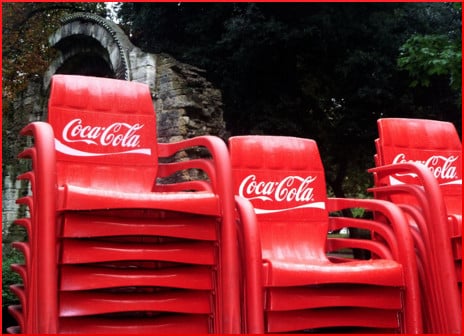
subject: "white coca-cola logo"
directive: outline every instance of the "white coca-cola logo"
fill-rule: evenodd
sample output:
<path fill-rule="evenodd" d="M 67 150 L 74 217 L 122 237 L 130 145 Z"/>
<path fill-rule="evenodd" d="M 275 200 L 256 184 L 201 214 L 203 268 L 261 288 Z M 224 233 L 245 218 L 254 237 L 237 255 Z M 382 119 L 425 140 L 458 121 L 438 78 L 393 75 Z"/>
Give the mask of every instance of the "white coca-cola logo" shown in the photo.
<path fill-rule="evenodd" d="M 263 201 L 267 201 L 281 203 L 297 202 L 301 204 L 289 208 L 271 209 L 262 209 L 255 206 L 255 210 L 257 214 L 285 211 L 298 208 L 318 208 L 325 209 L 325 202 L 315 202 L 314 195 L 314 189 L 311 184 L 318 178 L 310 176 L 304 178 L 300 176 L 288 176 L 279 181 L 258 181 L 256 175 L 252 174 L 243 179 L 239 187 L 239 195 L 251 201 L 258 199 Z"/>
<path fill-rule="evenodd" d="M 82 119 L 76 118 L 67 123 L 63 129 L 62 134 L 62 139 L 67 143 L 77 143 L 82 142 L 86 144 L 113 148 L 118 147 L 125 149 L 119 152 L 103 153 L 100 151 L 97 153 L 79 150 L 71 147 L 55 139 L 55 145 L 57 150 L 68 155 L 77 156 L 95 156 L 110 155 L 128 153 L 151 155 L 151 148 L 140 148 L 140 134 L 136 133 L 145 126 L 138 123 L 132 125 L 127 123 L 119 122 L 112 123 L 108 126 L 98 126 L 84 125 Z"/>
<path fill-rule="evenodd" d="M 400 163 L 413 162 L 420 163 L 424 165 L 431 171 L 435 178 L 440 179 L 449 180 L 453 180 L 458 178 L 457 168 L 455 164 L 459 157 L 451 155 L 447 157 L 445 156 L 437 155 L 431 156 L 424 160 L 407 160 L 405 153 L 400 153 L 394 158 L 392 164 Z M 414 174 L 408 174 L 414 176 Z"/>
<path fill-rule="evenodd" d="M 85 125 L 82 125 L 82 119 L 73 119 L 63 128 L 62 137 L 67 142 L 84 142 L 88 144 L 92 144 L 106 146 L 111 146 L 116 147 L 116 146 L 136 148 L 140 142 L 140 135 L 136 134 L 137 131 L 141 129 L 145 125 L 136 124 L 132 125 L 125 123 L 114 123 L 106 127 Z"/>

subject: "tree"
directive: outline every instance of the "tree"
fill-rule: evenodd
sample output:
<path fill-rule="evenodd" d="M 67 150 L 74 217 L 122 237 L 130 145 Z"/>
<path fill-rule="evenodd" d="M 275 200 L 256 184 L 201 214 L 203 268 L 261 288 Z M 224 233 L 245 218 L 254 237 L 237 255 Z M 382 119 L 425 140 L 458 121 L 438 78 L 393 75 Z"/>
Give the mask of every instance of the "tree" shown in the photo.
<path fill-rule="evenodd" d="M 460 27 L 462 3 L 451 3 L 446 5 L 448 17 L 446 21 L 442 20 L 438 23 L 445 27 L 440 32 L 428 33 L 417 33 L 409 37 L 400 47 L 400 54 L 397 61 L 399 68 L 406 71 L 411 79 L 410 86 L 414 88 L 419 87 L 425 87 L 430 89 L 429 92 L 440 92 L 440 96 L 443 97 L 441 87 L 445 82 L 456 94 L 457 105 L 461 107 L 461 84 L 462 60 L 461 25 Z"/>
<path fill-rule="evenodd" d="M 451 40 L 445 35 L 414 35 L 407 40 L 400 48 L 401 53 L 398 59 L 398 64 L 400 68 L 406 70 L 412 78 L 411 86 L 415 87 L 419 85 L 429 87 L 434 77 L 439 76 L 447 76 L 449 79 L 449 84 L 452 89 L 461 91 L 461 64 L 462 54 L 460 41 L 456 41 Z"/>
<path fill-rule="evenodd" d="M 2 49 L 3 67 L 2 69 L 7 98 L 14 96 L 16 92 L 23 90 L 29 80 L 41 75 L 49 65 L 54 56 L 53 51 L 48 45 L 48 39 L 52 32 L 58 28 L 60 23 L 60 18 L 67 14 L 82 11 L 87 11 L 94 12 L 105 15 L 106 11 L 102 4 L 94 3 L 12 3 L 4 2 L 2 5 L 2 30 L 3 42 Z"/>
<path fill-rule="evenodd" d="M 42 2 L 2 2 L 2 143 L 2 164 L 8 164 L 14 161 L 21 145 L 17 141 L 19 131 L 27 122 L 28 114 L 17 109 L 15 102 L 20 99 L 31 83 L 41 83 L 42 77 L 47 68 L 56 55 L 54 50 L 48 46 L 48 37 L 60 26 L 60 18 L 67 14 L 80 11 L 88 11 L 104 15 L 106 11 L 103 3 Z"/>
<path fill-rule="evenodd" d="M 258 133 L 290 135 L 314 138 L 318 141 L 327 170 L 328 181 L 334 193 L 340 196 L 359 193 L 371 182 L 364 170 L 373 164 L 372 156 L 374 152 L 373 140 L 376 136 L 376 120 L 380 117 L 396 116 L 415 117 L 428 117 L 451 120 L 459 124 L 460 112 L 453 92 L 446 88 L 431 93 L 427 88 L 411 88 L 408 74 L 397 67 L 397 60 L 400 48 L 408 38 L 416 34 L 446 33 L 451 30 L 460 31 L 460 15 L 457 21 L 455 8 L 445 3 L 173 3 L 124 3 L 119 14 L 124 24 L 133 37 L 134 43 L 151 52 L 167 52 L 184 61 L 205 68 L 210 79 L 222 90 L 227 125 L 231 134 Z M 431 96 L 438 98 L 432 101 Z"/>
<path fill-rule="evenodd" d="M 461 13 L 462 5 L 458 3 L 447 3 L 437 7 L 435 11 L 424 11 L 425 16 L 431 27 L 439 27 L 439 29 L 424 29 L 416 31 L 408 37 L 400 47 L 397 62 L 399 69 L 408 75 L 408 83 L 411 88 L 413 104 L 420 116 L 445 120 L 453 122 L 457 128 L 460 134 L 462 117 L 461 105 L 461 65 L 462 59 L 461 44 Z"/>

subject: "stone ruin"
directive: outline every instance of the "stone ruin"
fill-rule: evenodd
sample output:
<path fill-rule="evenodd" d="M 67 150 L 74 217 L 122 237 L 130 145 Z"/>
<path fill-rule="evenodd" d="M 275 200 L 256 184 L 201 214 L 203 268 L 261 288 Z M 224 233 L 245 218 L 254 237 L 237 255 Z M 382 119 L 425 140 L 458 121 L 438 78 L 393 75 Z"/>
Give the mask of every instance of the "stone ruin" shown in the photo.
<path fill-rule="evenodd" d="M 58 56 L 50 65 L 44 76 L 43 83 L 32 83 L 24 96 L 15 105 L 18 110 L 29 115 L 29 121 L 47 119 L 47 99 L 51 77 L 55 74 L 75 74 L 113 78 L 144 83 L 150 87 L 157 116 L 158 142 L 170 142 L 205 134 L 217 135 L 222 138 L 226 138 L 226 129 L 223 117 L 221 92 L 205 79 L 205 72 L 198 68 L 180 62 L 166 54 L 148 54 L 132 44 L 127 36 L 118 25 L 97 15 L 88 13 L 76 13 L 63 18 L 61 27 L 49 38 L 50 46 L 58 50 Z M 15 181 L 20 167 L 3 166 L 2 213 L 2 246 L 17 238 L 18 233 L 13 231 L 15 226 L 11 224 L 21 210 L 15 203 L 17 196 L 28 192 L 19 181 Z"/>

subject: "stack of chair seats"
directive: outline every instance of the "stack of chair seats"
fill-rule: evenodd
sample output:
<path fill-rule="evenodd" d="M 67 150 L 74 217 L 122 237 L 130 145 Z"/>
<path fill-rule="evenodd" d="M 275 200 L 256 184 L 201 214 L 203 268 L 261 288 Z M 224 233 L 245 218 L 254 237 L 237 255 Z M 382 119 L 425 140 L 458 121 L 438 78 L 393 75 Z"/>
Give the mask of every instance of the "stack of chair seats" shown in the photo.
<path fill-rule="evenodd" d="M 461 298 L 462 278 L 462 153 L 461 142 L 453 124 L 436 120 L 400 118 L 378 119 L 379 138 L 375 140 L 376 149 L 375 160 L 376 167 L 370 170 L 374 175 L 375 187 L 370 189 L 377 198 L 388 200 L 400 206 L 407 215 L 410 227 L 415 241 L 423 301 L 423 309 L 426 333 L 460 333 L 462 320 L 461 316 L 462 306 Z"/>
<path fill-rule="evenodd" d="M 237 196 L 250 201 L 255 209 L 257 222 L 241 223 L 239 238 L 243 259 L 246 263 L 244 291 L 247 333 L 308 332 L 421 333 L 422 329 L 419 286 L 413 241 L 403 212 L 392 203 L 380 200 L 328 198 L 323 166 L 315 140 L 281 136 L 250 136 L 232 136 L 229 141 L 235 192 Z M 339 237 L 328 239 L 328 232 L 342 227 L 359 228 L 383 238 L 376 240 L 344 239 Z M 381 221 L 335 216 L 336 212 L 352 208 L 361 208 L 383 215 L 385 220 Z M 372 256 L 368 261 L 340 255 L 334 259 L 328 252 L 348 247 L 369 249 Z"/>
<path fill-rule="evenodd" d="M 25 265 L 12 265 L 13 270 L 22 275 L 23 283 L 11 287 L 20 298 L 21 304 L 10 308 L 19 325 L 9 329 L 12 333 L 108 333 L 237 333 L 241 331 L 239 273 L 236 227 L 237 216 L 234 199 L 228 150 L 223 140 L 213 136 L 201 136 L 170 144 L 158 144 L 156 134 L 156 116 L 148 86 L 140 83 L 103 78 L 56 74 L 52 79 L 47 122 L 32 122 L 21 131 L 23 135 L 33 137 L 33 145 L 22 153 L 19 157 L 32 160 L 32 169 L 19 177 L 30 181 L 32 194 L 17 201 L 29 206 L 30 217 L 18 219 L 17 224 L 27 227 L 28 241 L 13 244 L 25 254 Z M 200 148 L 209 155 L 188 160 L 185 150 Z M 250 208 L 240 208 L 245 217 Z M 189 178 L 197 175 L 206 177 L 201 179 Z"/>

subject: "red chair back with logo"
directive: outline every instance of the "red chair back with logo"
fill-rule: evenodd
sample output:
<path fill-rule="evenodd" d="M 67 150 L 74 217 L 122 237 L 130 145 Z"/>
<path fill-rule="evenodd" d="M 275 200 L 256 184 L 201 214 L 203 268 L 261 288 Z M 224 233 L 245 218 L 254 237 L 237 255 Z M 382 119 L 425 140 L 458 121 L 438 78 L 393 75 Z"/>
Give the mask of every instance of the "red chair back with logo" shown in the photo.
<path fill-rule="evenodd" d="M 378 152 L 382 164 L 388 164 L 406 162 L 418 162 L 427 166 L 436 178 L 442 190 L 446 205 L 449 213 L 462 213 L 462 145 L 453 123 L 422 119 L 392 118 L 378 120 L 379 139 Z M 389 184 L 421 184 L 414 174 L 397 174 L 393 177 L 389 177 Z"/>
<path fill-rule="evenodd" d="M 240 146 L 234 146 L 235 140 L 231 138 L 230 144 L 235 155 L 231 157 L 235 184 L 234 188 L 239 195 L 251 201 L 261 227 L 263 253 L 279 254 L 274 247 L 284 245 L 302 248 L 301 253 L 308 248 L 314 250 L 308 255 L 314 255 L 316 250 L 319 257 L 325 258 L 325 250 L 326 234 L 328 230 L 328 214 L 326 208 L 325 179 L 322 161 L 312 158 L 308 161 L 309 155 L 317 145 L 313 140 L 285 137 L 286 145 L 276 137 L 269 136 L 263 141 L 255 141 L 255 137 L 244 137 L 240 139 Z M 302 235 L 305 236 L 307 246 L 302 246 Z M 262 157 L 264 153 L 272 153 L 267 157 Z M 292 253 L 296 251 L 289 248 L 287 253 Z M 295 144 L 288 144 L 292 139 Z M 262 149 L 262 145 L 266 146 L 266 150 Z M 290 146 L 293 150 L 287 151 Z M 287 229 L 290 224 L 292 229 Z"/>
<path fill-rule="evenodd" d="M 156 125 L 153 104 L 146 85 L 136 83 L 100 78 L 97 82 L 91 77 L 77 76 L 70 89 L 72 76 L 55 75 L 52 79 L 52 91 L 56 92 L 50 98 L 48 119 L 55 131 L 55 145 L 57 152 L 57 171 L 58 185 L 69 184 L 81 187 L 127 191 L 129 185 L 132 192 L 147 192 L 151 190 L 157 173 L 157 150 Z"/>

